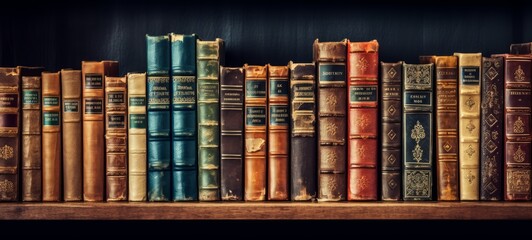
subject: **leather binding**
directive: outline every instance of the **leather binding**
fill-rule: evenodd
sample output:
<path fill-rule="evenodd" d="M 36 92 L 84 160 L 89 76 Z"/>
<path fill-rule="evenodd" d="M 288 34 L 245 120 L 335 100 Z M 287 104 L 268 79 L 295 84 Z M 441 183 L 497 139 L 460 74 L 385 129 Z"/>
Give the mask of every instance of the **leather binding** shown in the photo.
<path fill-rule="evenodd" d="M 22 81 L 22 166 L 22 201 L 42 201 L 42 169 L 41 122 L 41 74 L 44 69 L 41 67 L 18 67 L 20 76 Z"/>
<path fill-rule="evenodd" d="M 106 197 L 107 201 L 123 201 L 127 200 L 127 176 L 127 117 L 127 92 L 126 77 L 109 77 L 105 76 L 105 103 L 106 107 L 105 114 L 106 114 L 105 121 L 106 133 L 105 137 L 106 141 Z"/>
<path fill-rule="evenodd" d="M 459 60 L 459 131 L 460 135 L 459 142 L 460 187 L 460 200 L 479 200 L 479 183 L 480 145 L 479 147 L 480 139 L 480 88 L 481 66 L 482 57 L 480 53 L 455 53 Z"/>
<path fill-rule="evenodd" d="M 290 85 L 291 131 L 291 139 L 290 143 L 291 157 L 290 165 L 291 185 L 290 191 L 292 201 L 304 201 L 315 200 L 317 196 L 317 175 L 316 126 L 316 86 L 315 79 L 316 69 L 314 63 L 297 63 L 289 62 L 290 73 Z"/>
<path fill-rule="evenodd" d="M 196 118 L 196 42 L 197 38 L 195 34 L 186 35 L 176 34 L 170 34 L 171 48 L 172 102 L 172 142 L 173 146 L 172 167 L 172 200 L 176 201 L 197 200 L 198 191 L 197 176 L 197 163 Z"/>
<path fill-rule="evenodd" d="M 506 55 L 505 62 L 505 97 L 504 101 L 505 107 L 505 124 L 504 189 L 504 200 L 531 200 L 531 186 L 530 182 L 531 174 L 531 144 L 532 138 L 530 126 L 531 126 L 531 86 L 532 60 L 532 56 L 514 55 Z"/>
<path fill-rule="evenodd" d="M 244 97 L 243 87 L 244 79 L 244 70 L 242 67 L 238 68 L 220 67 L 221 94 L 221 109 L 220 113 L 221 125 L 221 196 L 222 200 L 226 200 L 239 201 L 243 200 L 243 172 L 244 140 L 243 136 L 244 130 L 244 111 L 243 113 Z"/>
<path fill-rule="evenodd" d="M 504 59 L 500 57 L 495 57 L 491 58 L 482 58 L 482 64 L 481 125 L 482 134 L 480 140 L 481 151 L 480 160 L 480 180 L 480 200 L 486 200 L 497 201 L 502 200 L 503 185 L 502 182 L 502 166 L 504 154 L 504 133 L 503 135 L 504 120 Z"/>
<path fill-rule="evenodd" d="M 401 151 L 402 131 L 401 127 L 402 113 L 402 74 L 403 62 L 391 63 L 387 63 L 381 62 L 381 114 L 382 118 L 381 139 L 382 144 L 381 159 L 381 199 L 385 201 L 389 200 L 396 201 L 401 200 L 401 172 L 402 156 Z"/>
<path fill-rule="evenodd" d="M 336 42 L 320 42 L 316 39 L 313 46 L 314 56 L 314 60 L 317 64 L 317 74 L 316 74 L 318 86 L 317 96 L 318 110 L 318 129 L 317 134 L 318 140 L 318 197 L 319 201 L 338 201 L 346 199 L 346 122 L 346 108 L 347 100 L 346 81 L 347 77 L 346 70 L 347 40 Z"/>
<path fill-rule="evenodd" d="M 433 64 L 409 64 L 403 63 L 403 76 L 404 80 L 403 91 L 403 152 L 403 200 L 432 200 L 433 172 L 433 140 L 434 136 L 433 132 L 433 88 L 434 84 L 433 77 Z"/>
<path fill-rule="evenodd" d="M 63 197 L 64 201 L 79 201 L 83 200 L 83 159 L 82 126 L 81 109 L 82 105 L 81 100 L 81 87 L 82 83 L 80 70 L 61 69 L 62 99 L 62 145 L 63 189 Z"/>
<path fill-rule="evenodd" d="M 20 78 L 19 71 L 15 68 L 0 68 L 0 201 L 19 201 L 19 190 L 20 135 Z"/>
<path fill-rule="evenodd" d="M 267 119 L 267 91 L 268 87 L 267 76 L 268 70 L 267 66 L 253 66 L 244 64 L 245 74 L 245 158 L 244 169 L 245 201 L 261 201 L 266 200 L 267 172 Z"/>
<path fill-rule="evenodd" d="M 458 60 L 456 56 L 437 56 L 433 58 L 435 62 L 436 82 L 435 100 L 436 117 L 435 121 L 436 145 L 436 164 L 437 199 L 441 201 L 454 201 L 459 200 L 459 194 L 458 187 L 459 183 L 458 174 L 458 103 Z"/>
<path fill-rule="evenodd" d="M 128 126 L 128 165 L 128 201 L 147 201 L 147 161 L 146 128 L 147 124 L 146 111 L 146 73 L 128 73 L 127 78 L 128 110 L 128 118 L 127 122 Z"/>
<path fill-rule="evenodd" d="M 103 201 L 105 194 L 105 186 L 104 182 L 105 178 L 105 144 L 104 139 L 105 125 L 104 121 L 105 117 L 104 92 L 104 76 L 116 76 L 118 73 L 118 62 L 114 61 L 102 61 L 98 62 L 82 61 L 82 68 L 83 120 L 83 197 L 84 201 Z"/>
<path fill-rule="evenodd" d="M 348 163 L 347 200 L 377 200 L 377 152 L 378 145 L 377 141 L 378 129 L 378 92 L 378 42 L 375 40 L 367 42 L 348 42 L 348 70 L 348 114 Z"/>
<path fill-rule="evenodd" d="M 213 41 L 205 41 L 197 40 L 197 81 L 198 133 L 198 170 L 199 201 L 211 201 L 220 200 L 220 110 L 219 87 L 220 89 L 219 70 L 224 61 L 224 41 L 218 38 Z"/>
<path fill-rule="evenodd" d="M 267 183 L 268 189 L 267 194 L 269 200 L 289 200 L 289 187 L 288 183 L 289 163 L 289 107 L 288 103 L 289 99 L 289 75 L 288 66 L 276 66 L 268 65 L 268 113 L 268 159 L 267 163 L 268 169 L 268 179 Z"/>
<path fill-rule="evenodd" d="M 61 136 L 61 87 L 60 72 L 43 72 L 42 75 L 42 177 L 43 201 L 58 201 L 62 200 L 61 187 L 62 180 L 61 167 L 62 145 Z"/>
<path fill-rule="evenodd" d="M 148 118 L 147 133 L 147 154 L 148 168 L 147 166 L 148 182 L 147 192 L 148 201 L 169 201 L 172 199 L 171 192 L 171 161 L 172 157 L 171 134 L 171 125 L 170 102 L 171 97 L 170 68 L 170 44 L 168 35 L 156 36 L 146 35 L 147 51 L 147 114 Z"/>
<path fill-rule="evenodd" d="M 521 43 L 511 44 L 510 47 L 510 54 L 532 54 L 532 42 L 527 42 L 529 43 Z"/>

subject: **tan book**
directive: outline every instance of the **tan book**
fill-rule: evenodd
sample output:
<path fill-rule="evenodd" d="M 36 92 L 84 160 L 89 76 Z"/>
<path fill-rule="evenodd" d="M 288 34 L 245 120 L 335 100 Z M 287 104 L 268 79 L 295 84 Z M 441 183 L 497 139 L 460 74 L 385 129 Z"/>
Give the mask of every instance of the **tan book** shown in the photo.
<path fill-rule="evenodd" d="M 75 70 L 63 69 L 61 72 L 62 96 L 62 128 L 63 146 L 62 150 L 63 162 L 63 191 L 64 201 L 81 201 L 83 192 L 82 180 L 83 178 L 82 172 L 83 168 L 82 155 L 83 151 L 82 146 L 82 141 L 81 100 L 81 70 Z"/>
<path fill-rule="evenodd" d="M 42 145 L 42 155 L 43 163 L 42 168 L 43 201 L 61 201 L 61 155 L 62 151 L 61 134 L 61 91 L 60 72 L 50 73 L 52 72 L 44 72 L 42 75 Z"/>
<path fill-rule="evenodd" d="M 83 118 L 83 188 L 84 186 L 83 199 L 86 201 L 104 201 L 104 170 L 105 166 L 104 121 L 105 117 L 104 106 L 104 76 L 116 76 L 118 71 L 118 62 L 106 61 L 94 62 L 82 61 L 82 70 Z"/>
<path fill-rule="evenodd" d="M 146 73 L 129 73 L 127 77 L 128 109 L 128 155 L 128 187 L 129 201 L 146 201 L 147 185 L 147 159 L 146 150 L 147 152 L 146 131 L 147 122 L 146 113 Z"/>

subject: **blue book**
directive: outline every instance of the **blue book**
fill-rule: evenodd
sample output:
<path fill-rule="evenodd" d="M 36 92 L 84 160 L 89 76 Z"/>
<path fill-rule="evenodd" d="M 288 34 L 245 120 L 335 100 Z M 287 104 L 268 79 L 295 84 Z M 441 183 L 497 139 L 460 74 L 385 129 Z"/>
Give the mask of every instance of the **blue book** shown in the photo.
<path fill-rule="evenodd" d="M 158 36 L 152 36 L 146 35 L 147 51 L 147 98 L 148 102 L 147 106 L 148 120 L 147 132 L 148 174 L 148 201 L 169 201 L 171 198 L 171 161 L 172 155 L 171 136 L 170 95 L 171 87 L 169 74 L 170 60 L 170 44 L 168 35 Z"/>
<path fill-rule="evenodd" d="M 197 162 L 196 97 L 196 41 L 197 37 L 195 34 L 185 35 L 170 33 L 171 47 L 172 104 L 172 142 L 173 148 L 172 165 L 173 201 L 193 201 L 198 199 L 197 170 Z"/>

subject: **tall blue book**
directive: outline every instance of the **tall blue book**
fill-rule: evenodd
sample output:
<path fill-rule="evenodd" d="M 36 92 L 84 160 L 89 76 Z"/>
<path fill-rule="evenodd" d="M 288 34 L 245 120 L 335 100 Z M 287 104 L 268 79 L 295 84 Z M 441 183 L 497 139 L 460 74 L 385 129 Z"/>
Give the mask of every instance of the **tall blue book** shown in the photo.
<path fill-rule="evenodd" d="M 173 147 L 172 166 L 172 171 L 173 201 L 190 201 L 197 200 L 198 191 L 197 180 L 197 173 L 196 108 L 196 41 L 197 37 L 195 34 L 185 35 L 170 33 L 171 49 L 172 102 L 172 143 Z"/>
<path fill-rule="evenodd" d="M 147 106 L 148 124 L 147 130 L 148 176 L 148 201 L 169 201 L 171 198 L 171 161 L 172 157 L 171 134 L 171 125 L 170 105 L 171 87 L 169 74 L 170 66 L 170 44 L 168 35 L 158 36 L 152 36 L 146 35 L 147 51 L 147 98 L 148 102 Z"/>

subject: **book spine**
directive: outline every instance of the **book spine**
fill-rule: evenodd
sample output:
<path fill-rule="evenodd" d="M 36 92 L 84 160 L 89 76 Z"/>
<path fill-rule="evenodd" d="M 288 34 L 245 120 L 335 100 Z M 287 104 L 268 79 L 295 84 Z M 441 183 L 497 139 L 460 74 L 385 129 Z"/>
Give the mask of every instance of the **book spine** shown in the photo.
<path fill-rule="evenodd" d="M 43 73 L 42 76 L 42 177 L 43 201 L 61 201 L 61 154 L 62 150 L 61 131 L 61 90 L 60 72 L 54 73 Z"/>
<path fill-rule="evenodd" d="M 128 159 L 128 197 L 129 201 L 147 201 L 147 144 L 146 129 L 147 125 L 146 106 L 146 73 L 129 73 L 127 76 L 128 112 Z"/>
<path fill-rule="evenodd" d="M 267 95 L 267 66 L 253 66 L 245 65 L 245 133 L 245 158 L 244 169 L 245 201 L 261 201 L 266 200 L 267 174 Z"/>
<path fill-rule="evenodd" d="M 458 181 L 458 87 L 458 70 L 457 68 L 458 60 L 456 56 L 443 56 L 435 58 L 436 84 L 436 140 L 437 186 L 437 199 L 445 201 L 454 201 L 459 200 Z"/>
<path fill-rule="evenodd" d="M 20 136 L 20 77 L 17 68 L 0 68 L 0 160 L 0 201 L 19 201 L 19 188 Z"/>
<path fill-rule="evenodd" d="M 531 86 L 532 60 L 531 56 L 508 56 L 505 60 L 505 143 L 504 186 L 505 200 L 531 200 L 531 185 L 530 181 L 531 175 L 531 160 L 530 156 L 532 149 L 531 143 L 532 139 L 530 126 L 531 122 Z"/>
<path fill-rule="evenodd" d="M 243 110 L 244 100 L 244 92 L 243 88 L 244 76 L 244 68 L 235 68 L 221 67 L 220 71 L 221 91 L 221 146 L 221 196 L 222 200 L 229 200 L 238 201 L 243 200 L 243 168 L 244 142 L 243 138 L 244 128 L 244 114 Z"/>
<path fill-rule="evenodd" d="M 460 200 L 479 200 L 479 186 L 480 142 L 480 94 L 481 60 L 482 57 L 480 53 L 455 53 L 459 60 L 459 131 L 460 135 L 459 139 L 460 145 L 459 144 L 460 184 Z"/>
<path fill-rule="evenodd" d="M 374 40 L 369 42 L 348 42 L 348 49 L 348 106 L 348 175 L 347 200 L 377 200 L 377 143 L 378 121 L 375 121 L 378 117 L 378 42 Z"/>
<path fill-rule="evenodd" d="M 289 81 L 288 66 L 274 66 L 268 65 L 268 110 L 268 156 L 268 160 L 267 164 L 268 170 L 267 192 L 268 200 L 289 200 L 289 195 L 288 175 L 289 169 L 289 105 Z"/>
<path fill-rule="evenodd" d="M 198 191 L 197 176 L 197 157 L 196 106 L 196 35 L 180 35 L 172 33 L 170 36 L 171 40 L 171 57 L 172 79 L 172 140 L 173 148 L 172 169 L 173 201 L 184 201 L 197 200 Z"/>
<path fill-rule="evenodd" d="M 168 201 L 172 199 L 171 192 L 171 162 L 173 150 L 171 144 L 171 119 L 170 110 L 171 86 L 169 74 L 170 68 L 170 44 L 168 35 L 160 36 L 152 36 L 146 35 L 147 49 L 147 114 L 148 118 L 147 133 L 148 185 L 147 189 L 148 201 Z"/>
<path fill-rule="evenodd" d="M 317 74 L 316 74 L 318 86 L 317 96 L 318 110 L 318 129 L 317 133 L 318 143 L 318 197 L 319 201 L 338 201 L 346 199 L 346 163 L 346 132 L 347 128 L 346 117 L 347 93 L 346 87 L 347 71 L 346 66 L 347 44 L 347 40 L 339 42 L 319 42 L 317 39 L 314 44 L 314 59 L 317 63 Z"/>
<path fill-rule="evenodd" d="M 81 87 L 82 83 L 80 70 L 61 70 L 62 96 L 62 145 L 63 173 L 63 193 L 64 201 L 81 201 L 83 198 L 83 160 L 82 156 L 83 150 L 82 136 L 81 105 Z"/>
<path fill-rule="evenodd" d="M 291 157 L 290 165 L 291 185 L 291 200 L 296 201 L 308 201 L 317 198 L 317 175 L 316 126 L 316 102 L 315 63 L 289 63 L 290 72 L 290 81 L 291 127 L 291 139 L 290 143 Z"/>
<path fill-rule="evenodd" d="M 403 76 L 404 80 L 403 91 L 403 183 L 403 200 L 432 200 L 433 172 L 433 125 L 432 121 L 433 117 L 433 63 L 428 64 L 403 64 Z"/>
<path fill-rule="evenodd" d="M 224 44 L 222 39 L 217 39 L 214 41 L 197 41 L 197 94 L 198 98 L 197 102 L 198 110 L 197 116 L 198 132 L 198 180 L 199 191 L 198 193 L 200 201 L 211 201 L 220 200 L 220 128 L 219 124 L 220 120 L 219 82 L 219 68 L 223 61 Z"/>
<path fill-rule="evenodd" d="M 480 193 L 480 200 L 486 200 L 497 201 L 502 200 L 503 185 L 501 180 L 502 178 L 502 166 L 504 154 L 503 148 L 504 146 L 504 137 L 503 133 L 504 121 L 504 59 L 499 57 L 492 58 L 483 58 L 482 67 L 482 73 L 481 128 L 482 133 L 480 140 L 481 152 L 480 161 L 481 169 L 480 176 L 481 180 Z"/>
<path fill-rule="evenodd" d="M 22 201 L 42 201 L 42 178 L 41 137 L 41 76 L 22 76 Z"/>
<path fill-rule="evenodd" d="M 127 200 L 127 130 L 127 101 L 126 103 L 127 92 L 126 77 L 105 77 L 105 93 L 106 117 L 105 119 L 106 133 L 105 137 L 106 141 L 106 197 L 107 201 L 123 201 Z"/>
<path fill-rule="evenodd" d="M 381 62 L 381 113 L 382 119 L 381 140 L 382 144 L 381 159 L 381 200 L 393 200 L 397 201 L 401 199 L 401 172 L 402 156 L 401 152 L 402 130 L 402 75 L 403 62 L 391 63 L 387 63 Z"/>

